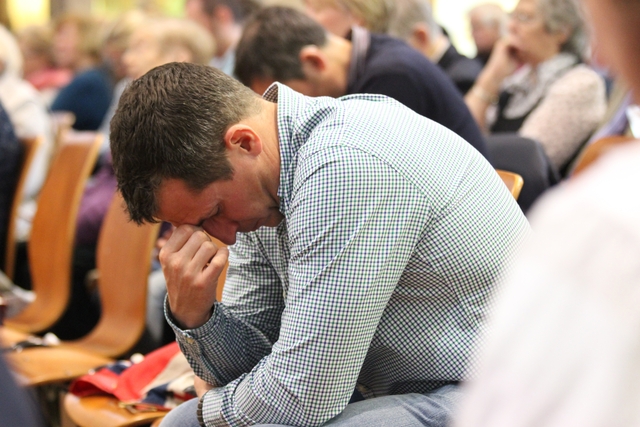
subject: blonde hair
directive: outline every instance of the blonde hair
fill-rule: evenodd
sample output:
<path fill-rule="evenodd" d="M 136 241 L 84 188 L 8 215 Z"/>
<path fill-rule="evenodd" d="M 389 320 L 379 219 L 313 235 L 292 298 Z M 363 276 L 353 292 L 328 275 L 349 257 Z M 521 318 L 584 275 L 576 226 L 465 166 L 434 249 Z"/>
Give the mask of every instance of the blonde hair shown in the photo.
<path fill-rule="evenodd" d="M 54 60 L 52 48 L 53 44 L 52 39 L 52 31 L 48 26 L 40 25 L 33 25 L 25 27 L 16 33 L 16 37 L 20 45 L 25 47 L 35 54 L 46 58 L 50 65 L 54 65 Z"/>
<path fill-rule="evenodd" d="M 434 41 L 443 33 L 441 28 L 433 16 L 431 3 L 427 0 L 396 0 L 396 8 L 394 16 L 389 25 L 389 34 L 395 37 L 405 40 L 410 38 L 416 24 L 421 23 L 425 24 L 429 31 L 430 36 Z"/>
<path fill-rule="evenodd" d="M 22 77 L 23 63 L 23 57 L 16 40 L 12 33 L 7 28 L 0 24 L 0 75 L 5 73 L 16 76 Z"/>
<path fill-rule="evenodd" d="M 192 58 L 190 62 L 205 65 L 209 63 L 215 51 L 215 42 L 211 34 L 205 29 L 199 25 L 187 19 L 173 18 L 152 18 L 147 21 L 146 28 L 156 36 L 161 50 L 168 50 L 175 47 L 183 47 L 191 53 Z"/>
<path fill-rule="evenodd" d="M 92 57 L 95 61 L 99 62 L 101 57 L 101 50 L 104 38 L 103 25 L 103 21 L 97 19 L 91 16 L 69 13 L 57 19 L 54 25 L 54 32 L 58 32 L 63 27 L 69 25 L 73 26 L 78 30 L 79 40 L 78 49 L 82 54 Z"/>
<path fill-rule="evenodd" d="M 316 8 L 328 7 L 343 8 L 362 21 L 364 27 L 373 32 L 386 33 L 389 28 L 389 24 L 395 9 L 395 5 L 393 0 L 306 0 L 306 3 Z"/>
<path fill-rule="evenodd" d="M 129 39 L 133 32 L 142 25 L 147 18 L 147 14 L 141 10 L 136 9 L 125 12 L 110 24 L 106 31 L 106 35 L 103 43 L 113 45 L 120 49 L 124 50 L 128 47 Z"/>

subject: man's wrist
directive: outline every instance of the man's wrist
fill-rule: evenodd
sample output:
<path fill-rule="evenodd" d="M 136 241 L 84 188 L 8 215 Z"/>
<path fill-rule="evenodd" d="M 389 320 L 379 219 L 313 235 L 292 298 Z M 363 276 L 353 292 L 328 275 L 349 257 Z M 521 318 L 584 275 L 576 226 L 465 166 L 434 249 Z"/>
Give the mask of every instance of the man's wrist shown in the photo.
<path fill-rule="evenodd" d="M 183 330 L 189 330 L 196 329 L 204 325 L 212 319 L 215 309 L 215 301 L 214 303 L 206 316 L 203 316 L 200 320 L 196 321 L 186 322 L 179 319 L 176 316 L 171 310 L 170 305 L 167 307 L 169 308 L 168 312 L 171 317 L 171 319 L 176 326 Z"/>
<path fill-rule="evenodd" d="M 478 85 L 474 85 L 471 91 L 472 94 L 484 102 L 488 104 L 492 104 L 493 105 L 497 104 L 499 99 L 498 95 L 490 93 Z"/>

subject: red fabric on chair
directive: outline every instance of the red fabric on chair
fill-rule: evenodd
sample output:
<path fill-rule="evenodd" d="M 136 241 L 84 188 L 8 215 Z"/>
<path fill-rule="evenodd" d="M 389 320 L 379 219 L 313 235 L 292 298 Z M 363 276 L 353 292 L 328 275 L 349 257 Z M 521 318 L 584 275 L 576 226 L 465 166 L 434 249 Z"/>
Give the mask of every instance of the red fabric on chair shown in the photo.
<path fill-rule="evenodd" d="M 134 363 L 129 360 L 116 362 L 85 375 L 72 382 L 70 392 L 80 397 L 96 395 L 112 395 L 122 402 L 146 405 L 151 405 L 160 409 L 171 409 L 179 404 L 196 396 L 193 387 L 194 374 L 176 343 L 172 343 L 150 353 L 140 363 Z"/>

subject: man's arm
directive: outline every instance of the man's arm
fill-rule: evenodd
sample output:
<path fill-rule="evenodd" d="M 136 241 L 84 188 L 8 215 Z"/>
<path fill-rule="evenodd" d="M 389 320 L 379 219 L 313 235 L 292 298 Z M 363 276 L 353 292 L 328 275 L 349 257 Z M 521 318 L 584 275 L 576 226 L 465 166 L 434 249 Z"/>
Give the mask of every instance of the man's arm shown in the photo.
<path fill-rule="evenodd" d="M 201 306 L 204 313 L 210 317 L 204 324 L 193 329 L 185 329 L 179 326 L 169 298 L 165 310 L 166 316 L 176 335 L 179 345 L 197 375 L 210 384 L 222 386 L 248 372 L 266 355 L 270 352 L 272 343 L 276 340 L 283 303 L 282 288 L 279 278 L 269 263 L 262 255 L 254 239 L 244 234 L 238 234 L 237 243 L 230 248 L 229 265 L 224 291 L 224 304 L 215 301 L 215 288 L 210 283 L 212 295 L 191 295 L 195 300 L 191 305 L 186 301 L 188 307 Z M 203 303 L 205 297 L 210 299 Z"/>
<path fill-rule="evenodd" d="M 211 390 L 203 396 L 202 414 L 206 425 L 270 423 L 313 426 L 322 424 L 343 410 L 353 392 L 359 373 L 382 314 L 419 237 L 429 208 L 421 195 L 392 169 L 370 155 L 357 152 L 348 154 L 351 161 L 345 161 L 345 149 L 338 149 L 327 163 L 315 164 L 311 161 L 298 168 L 294 193 L 287 218 L 289 245 L 291 251 L 288 271 L 289 285 L 279 336 L 270 355 L 262 359 L 252 371 L 223 387 Z M 363 167 L 358 173 L 353 170 L 354 164 Z"/>

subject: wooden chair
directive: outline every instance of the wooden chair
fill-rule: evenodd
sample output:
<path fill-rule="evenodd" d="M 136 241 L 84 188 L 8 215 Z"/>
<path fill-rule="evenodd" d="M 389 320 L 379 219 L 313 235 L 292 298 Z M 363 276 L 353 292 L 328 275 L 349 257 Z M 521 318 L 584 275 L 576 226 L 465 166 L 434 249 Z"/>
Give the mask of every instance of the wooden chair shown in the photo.
<path fill-rule="evenodd" d="M 43 137 L 21 139 L 23 150 L 20 168 L 20 173 L 14 194 L 9 218 L 5 251 L 4 267 L 4 271 L 7 277 L 13 280 L 15 266 L 16 248 L 16 243 L 15 232 L 19 209 L 27 179 L 35 154 L 42 145 L 44 141 Z"/>
<path fill-rule="evenodd" d="M 100 321 L 88 335 L 78 340 L 64 342 L 56 346 L 27 348 L 20 352 L 5 353 L 22 385 L 35 386 L 71 380 L 99 366 L 113 362 L 113 358 L 125 355 L 139 340 L 145 327 L 147 282 L 151 261 L 151 253 L 158 235 L 159 224 L 148 224 L 141 226 L 132 223 L 124 209 L 122 197 L 117 194 L 111 204 L 103 223 L 99 237 L 97 252 L 97 264 L 100 274 L 98 285 L 102 308 Z"/>
<path fill-rule="evenodd" d="M 82 427 L 121 427 L 147 425 L 153 422 L 158 422 L 167 413 L 163 411 L 143 412 L 133 413 L 121 406 L 119 401 L 115 398 L 110 396 L 96 396 L 80 397 L 67 393 L 64 399 L 64 409 L 73 422 Z M 227 269 L 226 267 L 219 278 L 219 285 L 217 291 L 217 299 L 221 299 Z M 225 246 L 224 244 L 213 238 L 211 239 L 219 246 Z"/>
<path fill-rule="evenodd" d="M 5 325 L 0 332 L 0 339 L 5 345 L 14 342 L 6 331 L 10 329 L 28 334 L 41 332 L 52 326 L 62 315 L 68 303 L 71 285 L 71 270 L 73 247 L 78 209 L 86 181 L 94 165 L 102 140 L 99 134 L 87 132 L 70 132 L 55 157 L 46 180 L 40 192 L 37 211 L 34 217 L 28 249 L 29 262 L 32 279 L 32 289 L 35 294 L 35 300 L 16 316 L 5 321 Z"/>
<path fill-rule="evenodd" d="M 601 156 L 614 147 L 636 140 L 632 137 L 628 136 L 609 136 L 597 140 L 587 146 L 577 159 L 572 172 L 570 176 L 575 176 L 581 173 L 586 169 Z"/>
<path fill-rule="evenodd" d="M 107 396 L 89 396 L 81 398 L 70 393 L 66 393 L 64 400 L 64 409 L 75 424 L 81 427 L 115 427 L 146 426 L 164 417 L 166 411 L 143 412 L 133 413 L 118 404 L 121 403 L 115 398 Z"/>
<path fill-rule="evenodd" d="M 65 139 L 68 132 L 70 132 L 74 123 L 76 119 L 75 115 L 71 112 L 67 111 L 56 111 L 51 113 L 52 120 L 54 133 L 54 152 L 58 150 L 64 142 Z"/>
<path fill-rule="evenodd" d="M 513 196 L 516 201 L 518 198 L 524 183 L 523 178 L 518 174 L 510 172 L 504 170 L 496 169 L 496 171 L 509 190 Z"/>

